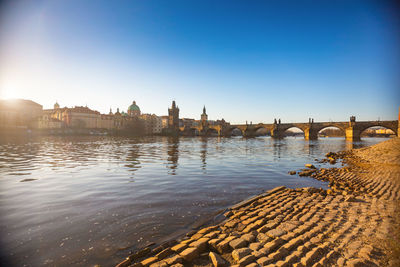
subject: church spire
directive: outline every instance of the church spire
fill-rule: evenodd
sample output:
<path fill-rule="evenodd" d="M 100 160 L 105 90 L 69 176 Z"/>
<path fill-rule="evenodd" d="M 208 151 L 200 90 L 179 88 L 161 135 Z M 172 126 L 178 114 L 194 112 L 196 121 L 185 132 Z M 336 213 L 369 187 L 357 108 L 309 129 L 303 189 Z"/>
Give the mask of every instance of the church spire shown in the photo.
<path fill-rule="evenodd" d="M 204 104 L 203 110 L 203 114 L 206 114 L 206 109 Z"/>

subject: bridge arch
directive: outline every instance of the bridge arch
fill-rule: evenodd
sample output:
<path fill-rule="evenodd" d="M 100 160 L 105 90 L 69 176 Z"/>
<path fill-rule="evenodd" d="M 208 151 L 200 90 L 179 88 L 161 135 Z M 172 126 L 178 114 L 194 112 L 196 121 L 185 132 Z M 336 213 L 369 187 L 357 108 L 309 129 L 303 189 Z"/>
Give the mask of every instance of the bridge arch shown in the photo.
<path fill-rule="evenodd" d="M 295 136 L 299 134 L 296 134 L 301 132 L 301 135 L 304 136 L 304 129 L 301 128 L 297 126 L 293 125 L 290 127 L 286 127 L 283 129 L 282 130 L 284 134 L 284 136 Z M 297 128 L 297 131 L 292 131 L 295 130 L 296 130 Z"/>
<path fill-rule="evenodd" d="M 228 133 L 231 137 L 232 135 L 235 136 L 244 136 L 244 133 L 242 129 L 238 127 L 231 127 L 228 131 Z"/>
<path fill-rule="evenodd" d="M 207 136 L 218 136 L 219 134 L 218 130 L 214 128 L 207 128 L 204 134 Z"/>
<path fill-rule="evenodd" d="M 313 129 L 318 132 L 320 132 L 320 131 L 325 129 L 328 128 L 332 127 L 333 128 L 337 128 L 344 132 L 346 131 L 346 127 L 344 125 L 333 123 L 325 123 L 323 124 L 318 126 L 314 126 Z"/>
<path fill-rule="evenodd" d="M 333 126 L 328 126 L 320 127 L 317 131 L 318 136 L 325 136 L 321 133 L 326 130 L 332 130 L 326 134 L 325 137 L 336 137 L 340 136 L 341 137 L 345 137 L 346 133 L 345 129 L 344 129 L 341 127 L 335 126 L 331 125 Z M 339 133 L 336 131 L 339 130 Z"/>
<path fill-rule="evenodd" d="M 382 123 L 376 122 L 374 123 L 372 123 L 359 127 L 360 135 L 365 131 L 370 128 L 375 127 L 382 127 L 391 130 L 396 136 L 398 133 L 398 129 L 396 129 L 395 125 L 390 125 L 386 123 Z"/>
<path fill-rule="evenodd" d="M 262 124 L 258 124 L 260 125 L 256 125 L 254 129 L 255 136 L 263 136 L 270 135 L 271 129 L 271 127 L 268 127 Z"/>
<path fill-rule="evenodd" d="M 364 127 L 363 126 L 362 131 L 360 128 L 360 137 L 362 137 L 366 135 L 367 135 L 367 130 L 372 128 L 377 127 L 383 128 L 387 130 L 389 130 L 393 133 L 387 133 L 385 134 L 390 135 L 392 134 L 397 136 L 398 133 L 399 132 L 391 127 L 389 127 L 378 125 L 374 125 L 376 126 Z"/>

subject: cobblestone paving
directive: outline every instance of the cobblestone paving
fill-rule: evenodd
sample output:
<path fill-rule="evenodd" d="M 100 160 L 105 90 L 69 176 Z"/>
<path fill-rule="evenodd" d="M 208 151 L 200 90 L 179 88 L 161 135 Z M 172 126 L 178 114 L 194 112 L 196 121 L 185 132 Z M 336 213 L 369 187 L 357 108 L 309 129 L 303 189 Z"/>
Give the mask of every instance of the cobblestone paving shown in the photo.
<path fill-rule="evenodd" d="M 393 203 L 400 198 L 400 172 L 398 167 L 385 168 L 374 165 L 366 166 L 352 164 L 348 167 L 316 170 L 312 175 L 315 179 L 329 181 L 331 188 L 327 190 L 312 188 L 291 189 L 279 187 L 257 197 L 233 207 L 225 214 L 226 220 L 218 225 L 204 228 L 188 234 L 179 241 L 173 241 L 153 249 L 147 248 L 136 255 L 132 255 L 119 265 L 119 267 L 128 266 L 259 266 L 382 266 L 381 260 L 385 253 L 377 244 L 388 236 L 395 207 Z"/>

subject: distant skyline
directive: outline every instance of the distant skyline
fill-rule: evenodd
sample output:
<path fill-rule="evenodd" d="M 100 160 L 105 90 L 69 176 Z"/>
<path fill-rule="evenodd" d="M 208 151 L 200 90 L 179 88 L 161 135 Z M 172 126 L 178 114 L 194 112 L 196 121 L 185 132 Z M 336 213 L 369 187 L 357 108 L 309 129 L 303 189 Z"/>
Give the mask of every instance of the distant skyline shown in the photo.
<path fill-rule="evenodd" d="M 17 98 L 30 99 L 50 109 L 56 101 L 62 106 L 86 106 L 104 113 L 120 108 L 125 111 L 134 99 L 143 113 L 166 115 L 173 99 L 180 108 L 180 117 L 199 118 L 205 104 L 210 120 L 223 118 L 231 123 L 258 122 L 270 123 L 275 118 L 281 118 L 282 122 L 306 122 L 310 116 L 316 121 L 347 121 L 352 114 L 359 120 L 397 120 L 400 103 L 399 77 L 400 61 L 400 10 L 395 1 L 166 1 L 78 1 L 56 0 L 20 1 L 1 1 L 0 8 L 0 98 Z"/>

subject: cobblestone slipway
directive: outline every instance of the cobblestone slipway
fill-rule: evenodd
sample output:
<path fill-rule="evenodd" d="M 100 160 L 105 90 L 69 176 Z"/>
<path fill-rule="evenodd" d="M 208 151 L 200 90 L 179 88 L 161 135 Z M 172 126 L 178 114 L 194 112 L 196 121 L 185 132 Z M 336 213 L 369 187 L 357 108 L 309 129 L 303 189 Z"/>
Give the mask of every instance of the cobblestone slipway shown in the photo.
<path fill-rule="evenodd" d="M 317 169 L 310 176 L 320 180 L 329 181 L 331 188 L 327 190 L 312 188 L 289 189 L 284 187 L 279 187 L 256 197 L 231 207 L 225 214 L 226 220 L 217 225 L 204 228 L 189 234 L 177 241 L 172 241 L 155 248 L 146 248 L 130 256 L 117 266 L 177 266 L 289 266 L 386 266 L 395 264 L 387 260 L 389 252 L 383 246 L 396 223 L 395 209 L 400 200 L 400 138 L 395 138 L 369 148 L 330 155 L 344 160 L 346 168 Z"/>

